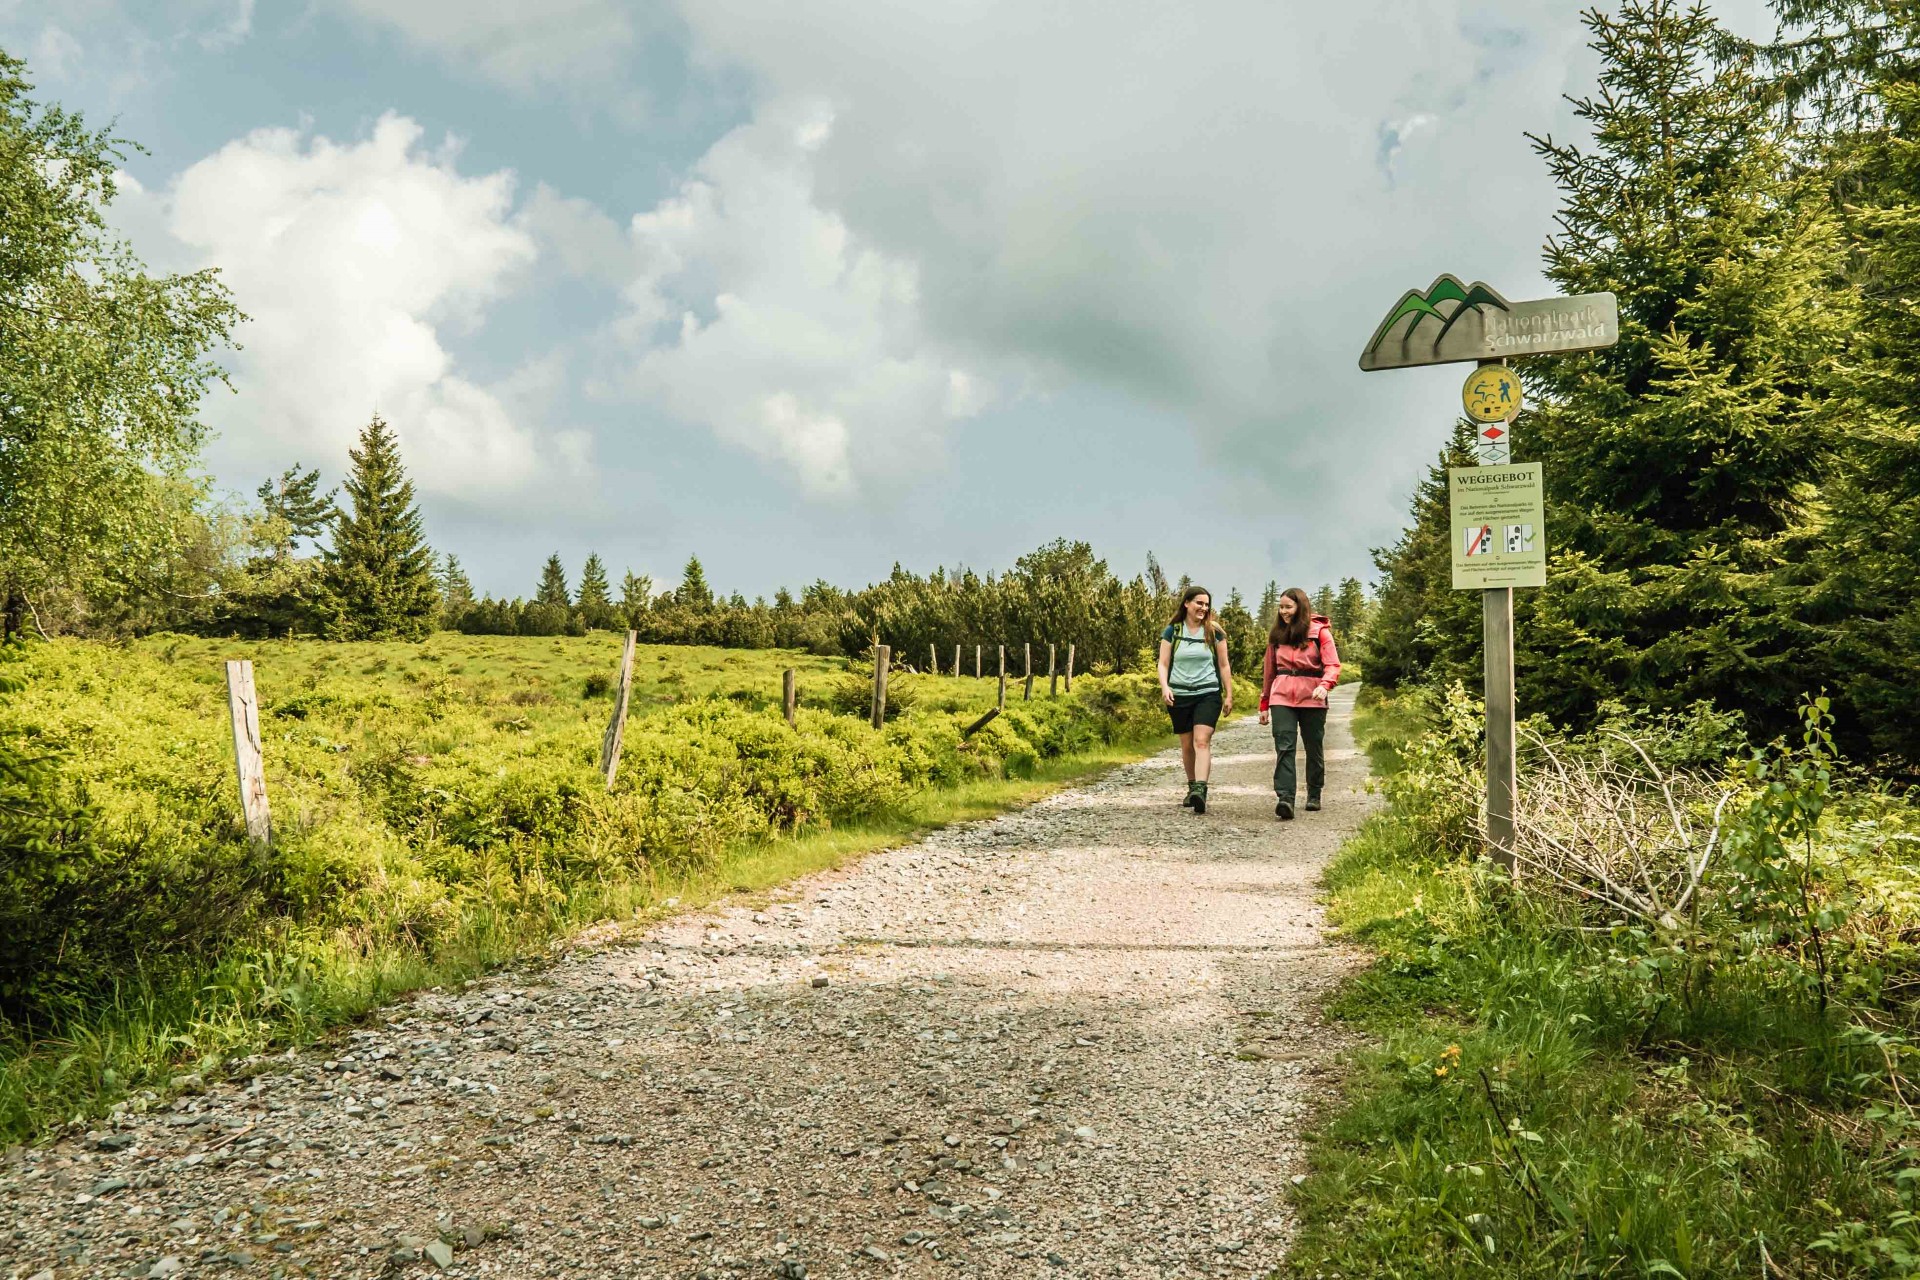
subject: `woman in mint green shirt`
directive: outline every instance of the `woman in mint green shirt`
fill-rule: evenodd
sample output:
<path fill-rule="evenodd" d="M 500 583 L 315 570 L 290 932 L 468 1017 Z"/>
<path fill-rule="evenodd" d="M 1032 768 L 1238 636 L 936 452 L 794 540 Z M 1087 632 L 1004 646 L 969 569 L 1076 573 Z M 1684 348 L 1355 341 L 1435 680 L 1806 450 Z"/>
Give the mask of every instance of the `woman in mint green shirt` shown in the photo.
<path fill-rule="evenodd" d="M 1162 696 L 1169 708 L 1174 730 L 1179 737 L 1189 787 L 1183 805 L 1205 814 L 1211 759 L 1210 740 L 1221 716 L 1230 712 L 1232 704 L 1232 681 L 1225 634 L 1212 610 L 1210 593 L 1197 585 L 1184 591 L 1178 611 L 1160 636 L 1158 666 Z"/>

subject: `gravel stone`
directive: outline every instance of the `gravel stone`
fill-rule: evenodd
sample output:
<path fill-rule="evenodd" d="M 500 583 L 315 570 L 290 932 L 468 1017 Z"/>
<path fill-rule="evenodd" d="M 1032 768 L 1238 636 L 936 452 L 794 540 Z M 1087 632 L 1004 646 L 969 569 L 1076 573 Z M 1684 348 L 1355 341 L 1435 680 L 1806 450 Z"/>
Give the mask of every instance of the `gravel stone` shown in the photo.
<path fill-rule="evenodd" d="M 1327 808 L 1283 824 L 1272 817 L 1270 738 L 1249 717 L 1221 728 L 1207 815 L 1184 810 L 1177 756 L 1164 753 L 995 820 L 958 826 L 748 901 L 645 926 L 589 928 L 543 962 L 406 999 L 318 1048 L 234 1061 L 171 1099 L 137 1096 L 99 1132 L 8 1152 L 0 1165 L 0 1239 L 8 1240 L 6 1277 L 213 1274 L 256 1257 L 252 1271 L 367 1279 L 432 1264 L 454 1276 L 1030 1277 L 1053 1269 L 1099 1277 L 1263 1277 L 1280 1261 L 1293 1224 L 1286 1193 L 1304 1175 L 1299 1135 L 1329 1091 L 1344 1042 L 1319 1017 L 1319 1000 L 1357 958 L 1324 938 L 1315 892 L 1321 866 L 1374 806 L 1347 729 L 1353 691 L 1338 690 L 1329 726 Z"/>

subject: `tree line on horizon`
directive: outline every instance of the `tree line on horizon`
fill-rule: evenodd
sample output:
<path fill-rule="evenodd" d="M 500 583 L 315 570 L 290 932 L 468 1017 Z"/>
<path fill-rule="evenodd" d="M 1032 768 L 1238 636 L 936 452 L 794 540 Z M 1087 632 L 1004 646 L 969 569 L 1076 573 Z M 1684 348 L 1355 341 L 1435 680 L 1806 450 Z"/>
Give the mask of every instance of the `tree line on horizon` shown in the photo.
<path fill-rule="evenodd" d="M 1529 407 L 1516 423 L 1516 460 L 1543 462 L 1551 559 L 1546 588 L 1515 592 L 1519 704 L 1565 727 L 1586 727 L 1626 707 L 1680 713 L 1705 703 L 1740 716 L 1757 737 L 1787 731 L 1800 698 L 1823 689 L 1833 697 L 1844 742 L 1858 755 L 1920 762 L 1920 285 L 1920 10 L 1895 0 L 1776 0 L 1777 15 L 1801 28 L 1774 47 L 1737 41 L 1701 6 L 1638 0 L 1585 19 L 1602 62 L 1597 93 L 1574 102 L 1590 139 L 1531 138 L 1562 199 L 1545 251 L 1546 274 L 1566 294 L 1611 291 L 1619 298 L 1621 341 L 1610 350 L 1520 361 Z M 1392 686 L 1479 685 L 1479 595 L 1451 590 L 1446 466 L 1471 464 L 1472 427 L 1462 421 L 1413 497 L 1410 528 L 1376 556 L 1380 595 L 1368 653 L 1368 679 Z"/>

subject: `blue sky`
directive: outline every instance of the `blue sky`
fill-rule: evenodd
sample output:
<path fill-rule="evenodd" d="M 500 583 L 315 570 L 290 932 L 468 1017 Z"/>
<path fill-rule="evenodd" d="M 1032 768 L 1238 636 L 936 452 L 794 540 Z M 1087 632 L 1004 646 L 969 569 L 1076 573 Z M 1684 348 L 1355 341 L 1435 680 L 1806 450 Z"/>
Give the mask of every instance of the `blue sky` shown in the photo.
<path fill-rule="evenodd" d="M 1459 369 L 1360 375 L 1356 352 L 1397 294 L 1446 270 L 1533 297 L 1555 197 L 1522 132 L 1571 132 L 1563 94 L 1587 91 L 1594 71 L 1573 0 L 1255 0 L 1174 7 L 1148 0 L 893 0 L 889 4 L 472 0 L 0 0 L 0 47 L 27 59 L 37 90 L 138 142 L 114 216 L 139 253 L 158 267 L 220 266 L 251 320 L 228 359 L 236 392 L 211 398 L 209 469 L 238 495 L 298 459 L 337 479 L 353 434 L 377 408 L 399 432 L 436 547 L 458 553 L 482 591 L 529 594 L 549 551 L 671 580 L 694 553 L 722 591 L 875 580 L 894 564 L 997 569 L 1051 537 L 1085 538 L 1128 576 L 1148 554 L 1222 592 L 1370 574 L 1369 550 L 1396 536 L 1411 488 L 1449 429 Z M 1763 0 L 1725 0 L 1716 9 L 1746 35 L 1769 31 Z"/>

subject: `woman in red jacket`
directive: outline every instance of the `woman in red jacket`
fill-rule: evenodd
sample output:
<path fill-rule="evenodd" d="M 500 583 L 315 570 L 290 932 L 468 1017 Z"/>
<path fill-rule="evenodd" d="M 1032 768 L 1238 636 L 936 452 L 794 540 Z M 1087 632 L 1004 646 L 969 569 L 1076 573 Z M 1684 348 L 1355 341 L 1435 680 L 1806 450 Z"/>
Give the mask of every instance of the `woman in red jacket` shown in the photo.
<path fill-rule="evenodd" d="M 1293 819 L 1296 790 L 1296 738 L 1304 743 L 1306 754 L 1306 810 L 1319 811 L 1325 779 L 1324 740 L 1328 696 L 1336 684 L 1341 666 L 1327 617 L 1313 613 L 1309 597 L 1297 586 L 1284 592 L 1277 606 L 1264 661 L 1259 723 L 1271 725 L 1277 756 L 1274 783 L 1277 799 L 1275 814 L 1284 821 Z"/>

